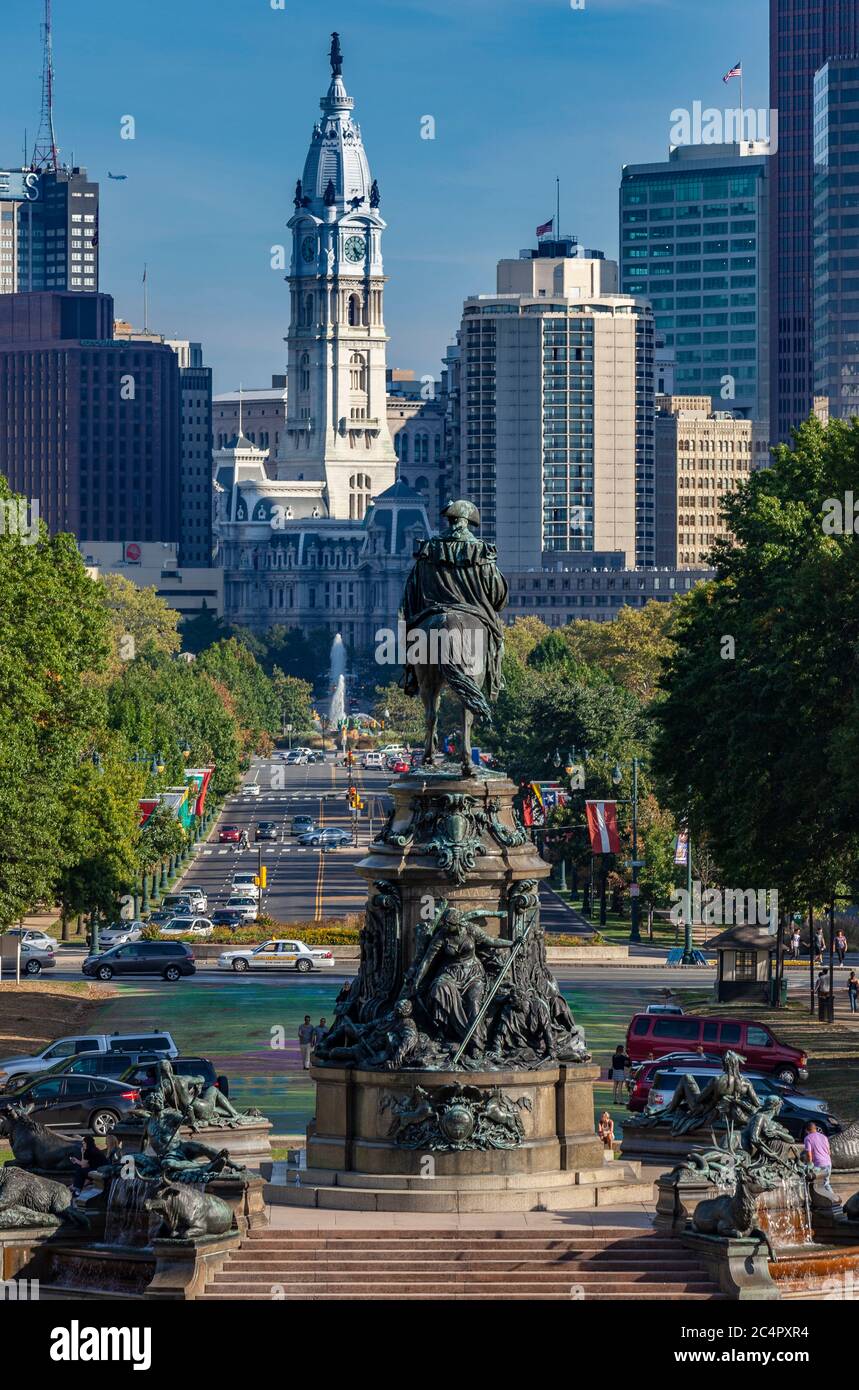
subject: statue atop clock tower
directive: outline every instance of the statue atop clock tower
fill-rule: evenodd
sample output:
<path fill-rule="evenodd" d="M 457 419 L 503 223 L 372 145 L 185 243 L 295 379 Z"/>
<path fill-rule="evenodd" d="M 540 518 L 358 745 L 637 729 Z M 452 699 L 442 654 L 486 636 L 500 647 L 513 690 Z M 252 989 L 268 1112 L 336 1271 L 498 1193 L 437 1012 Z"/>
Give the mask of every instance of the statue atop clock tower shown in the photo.
<path fill-rule="evenodd" d="M 354 103 L 344 87 L 339 35 L 334 33 L 330 51 L 331 83 L 320 103 L 322 116 L 314 126 L 302 177 L 296 185 L 295 212 L 288 224 L 292 232 L 292 254 L 289 281 L 291 301 L 288 343 L 288 416 L 275 463 L 278 480 L 322 483 L 329 517 L 342 520 L 363 518 L 371 498 L 394 484 L 397 460 L 387 426 L 385 363 L 387 338 L 383 318 L 384 277 L 380 242 L 386 225 L 379 212 L 380 195 L 376 181 L 372 179 L 359 127 L 352 117 Z"/>

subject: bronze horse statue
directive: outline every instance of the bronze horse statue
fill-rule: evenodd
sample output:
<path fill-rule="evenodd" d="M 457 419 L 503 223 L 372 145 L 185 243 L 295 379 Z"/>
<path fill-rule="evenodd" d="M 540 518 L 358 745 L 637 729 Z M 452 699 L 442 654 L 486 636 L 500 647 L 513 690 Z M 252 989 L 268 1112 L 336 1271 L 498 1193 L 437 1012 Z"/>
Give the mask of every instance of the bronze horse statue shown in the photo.
<path fill-rule="evenodd" d="M 446 685 L 461 705 L 460 737 L 463 774 L 477 775 L 470 756 L 474 719 L 491 720 L 491 707 L 501 688 L 501 659 L 503 652 L 503 629 L 499 615 L 507 603 L 508 587 L 497 566 L 495 547 L 472 534 L 468 523 L 479 525 L 479 513 L 472 503 L 461 500 L 448 503 L 443 512 L 449 527 L 442 534 L 420 543 L 404 590 L 403 615 L 406 626 L 406 661 L 402 683 L 406 694 L 419 696 L 424 706 L 425 724 L 424 764 L 432 765 L 438 752 L 438 720 L 440 701 Z"/>

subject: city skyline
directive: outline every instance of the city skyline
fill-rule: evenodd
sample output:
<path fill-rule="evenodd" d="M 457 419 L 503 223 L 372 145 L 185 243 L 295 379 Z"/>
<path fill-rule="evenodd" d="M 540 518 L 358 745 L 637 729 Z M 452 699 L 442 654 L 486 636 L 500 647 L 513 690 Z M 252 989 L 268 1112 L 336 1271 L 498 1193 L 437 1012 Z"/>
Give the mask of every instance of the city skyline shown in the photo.
<path fill-rule="evenodd" d="M 288 299 L 282 271 L 271 269 L 271 246 L 287 245 L 292 191 L 302 164 L 311 115 L 324 91 L 329 30 L 341 30 L 347 79 L 386 205 L 389 363 L 433 373 L 456 330 L 464 297 L 493 291 L 495 262 L 534 242 L 534 228 L 554 213 L 556 174 L 561 177 L 561 229 L 617 257 L 617 188 L 622 164 L 666 157 L 672 110 L 698 100 L 721 107 L 739 103 L 739 91 L 720 77 L 743 52 L 746 107 L 766 105 L 766 16 L 732 1 L 713 16 L 660 0 L 603 0 L 580 11 L 544 3 L 522 12 L 512 5 L 473 5 L 466 14 L 446 2 L 400 6 L 372 0 L 358 18 L 339 2 L 320 12 L 275 10 L 261 0 L 239 17 L 194 6 L 170 17 L 174 53 L 163 47 L 159 19 L 168 9 L 157 0 L 144 18 L 95 0 L 76 8 L 73 24 L 62 0 L 54 6 L 57 130 L 62 159 L 84 164 L 102 187 L 101 288 L 115 297 L 118 316 L 142 324 L 144 263 L 148 265 L 149 322 L 158 332 L 201 340 L 215 371 L 215 390 L 262 385 L 284 368 Z M 21 162 L 25 124 L 32 147 L 38 110 L 41 6 L 36 0 L 12 0 L 4 31 L 19 58 L 6 82 L 0 116 L 0 160 L 6 168 Z M 156 93 L 132 78 L 156 52 L 164 78 Z M 547 74 L 547 82 L 520 88 L 514 77 L 526 62 Z M 430 115 L 436 123 L 435 140 L 421 140 L 421 121 Z M 134 117 L 134 140 L 120 139 L 122 117 Z M 641 92 L 643 72 L 655 74 L 644 96 L 622 98 L 625 90 Z M 191 70 L 178 59 L 188 51 L 200 54 L 200 67 Z M 217 54 L 216 82 L 206 62 Z M 611 110 L 602 94 L 612 80 Z M 445 285 L 431 288 L 439 270 Z"/>

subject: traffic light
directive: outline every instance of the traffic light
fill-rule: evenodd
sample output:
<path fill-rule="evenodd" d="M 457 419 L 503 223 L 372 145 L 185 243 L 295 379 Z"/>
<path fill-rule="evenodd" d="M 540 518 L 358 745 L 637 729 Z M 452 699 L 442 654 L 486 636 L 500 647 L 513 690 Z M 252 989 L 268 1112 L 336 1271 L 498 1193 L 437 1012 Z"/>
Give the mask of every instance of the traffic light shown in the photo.
<path fill-rule="evenodd" d="M 267 866 L 263 865 L 260 869 L 259 878 L 259 887 L 262 889 L 266 889 L 267 885 Z"/>

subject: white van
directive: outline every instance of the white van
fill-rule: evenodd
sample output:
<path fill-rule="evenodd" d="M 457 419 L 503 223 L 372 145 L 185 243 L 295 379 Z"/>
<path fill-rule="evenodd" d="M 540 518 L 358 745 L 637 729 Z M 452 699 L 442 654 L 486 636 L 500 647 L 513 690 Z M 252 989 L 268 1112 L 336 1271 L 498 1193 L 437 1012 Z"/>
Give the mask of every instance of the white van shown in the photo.
<path fill-rule="evenodd" d="M 361 765 L 364 770 L 384 768 L 384 758 L 382 752 L 367 752 L 362 755 Z"/>

